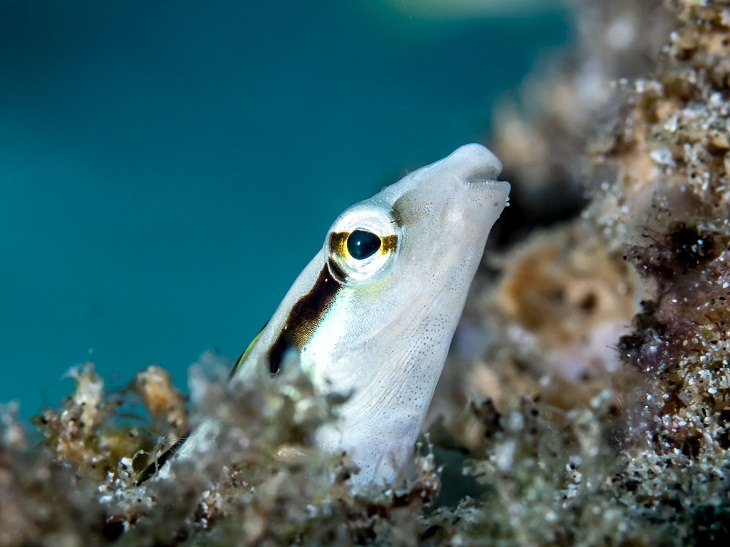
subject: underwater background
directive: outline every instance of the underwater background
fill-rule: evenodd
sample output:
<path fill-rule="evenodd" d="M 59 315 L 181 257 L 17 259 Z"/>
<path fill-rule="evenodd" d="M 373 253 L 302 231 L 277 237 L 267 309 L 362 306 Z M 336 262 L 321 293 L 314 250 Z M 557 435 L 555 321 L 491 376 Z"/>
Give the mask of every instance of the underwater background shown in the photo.
<path fill-rule="evenodd" d="M 29 417 L 70 391 L 72 381 L 62 379 L 69 367 L 92 359 L 102 374 L 122 386 L 147 364 L 156 363 L 173 372 L 177 386 L 185 387 L 187 367 L 211 347 L 234 360 L 271 314 L 298 273 L 321 246 L 328 226 L 343 209 L 396 180 L 406 171 L 441 158 L 463 143 L 488 140 L 492 108 L 548 51 L 567 42 L 570 33 L 561 11 L 531 5 L 532 9 L 461 14 L 420 13 L 415 4 L 372 0 L 235 2 L 124 2 L 3 0 L 0 9 L 0 402 L 20 399 L 22 416 Z"/>

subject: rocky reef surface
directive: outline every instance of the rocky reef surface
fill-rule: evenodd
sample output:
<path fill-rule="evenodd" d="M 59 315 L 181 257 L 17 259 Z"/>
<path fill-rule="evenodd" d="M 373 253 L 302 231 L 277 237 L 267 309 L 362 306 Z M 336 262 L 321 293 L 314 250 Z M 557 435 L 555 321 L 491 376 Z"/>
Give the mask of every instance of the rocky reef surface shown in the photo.
<path fill-rule="evenodd" d="M 165 370 L 149 366 L 123 389 L 109 390 L 90 365 L 75 369 L 76 391 L 61 406 L 38 415 L 32 432 L 22 425 L 12 404 L 0 408 L 0 545 L 351 545 L 725 545 L 730 537 L 730 375 L 729 356 L 730 236 L 730 2 L 704 0 L 574 2 L 578 44 L 536 68 L 516 102 L 499 104 L 491 146 L 504 162 L 514 195 L 480 272 L 433 404 L 431 426 L 417 453 L 415 478 L 387 488 L 352 492 L 348 480 L 355 470 L 345 455 L 322 455 L 313 448 L 313 433 L 336 412 L 339 400 L 317 397 L 306 378 L 295 373 L 232 393 L 225 389 L 228 361 L 211 353 L 191 369 L 187 404 Z M 188 470 L 137 485 L 139 474 L 189 427 L 211 415 L 226 425 L 218 446 L 190 462 Z"/>

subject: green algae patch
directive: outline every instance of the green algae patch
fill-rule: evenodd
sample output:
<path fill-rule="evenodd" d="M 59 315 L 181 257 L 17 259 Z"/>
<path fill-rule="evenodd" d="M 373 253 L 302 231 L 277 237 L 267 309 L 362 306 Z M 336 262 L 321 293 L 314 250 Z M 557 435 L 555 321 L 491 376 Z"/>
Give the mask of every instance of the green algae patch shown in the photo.
<path fill-rule="evenodd" d="M 421 511 L 435 498 L 441 483 L 430 451 L 416 458 L 413 478 L 385 490 L 373 488 L 352 492 L 348 481 L 357 470 L 344 455 L 318 454 L 313 441 L 316 429 L 332 417 L 340 401 L 316 396 L 308 379 L 296 371 L 234 390 L 227 389 L 224 361 L 207 355 L 206 362 L 191 373 L 192 423 L 214 418 L 222 424 L 224 434 L 194 458 L 182 462 L 138 485 L 137 473 L 164 451 L 164 440 L 189 417 L 179 415 L 179 393 L 168 381 L 170 376 L 158 369 L 143 373 L 156 375 L 157 398 L 146 397 L 138 377 L 127 390 L 104 391 L 102 381 L 89 364 L 75 373 L 76 391 L 58 410 L 48 410 L 35 420 L 45 441 L 33 446 L 10 407 L 3 409 L 2 456 L 0 463 L 0 498 L 4 503 L 0 522 L 0 545 L 47 544 L 79 545 L 117 543 L 121 545 L 202 544 L 208 545 L 340 544 L 362 543 L 376 538 L 407 537 L 416 540 L 422 533 Z M 129 427 L 127 409 L 135 401 L 145 403 L 147 412 L 135 416 L 137 422 L 146 416 L 146 422 Z M 160 424 L 166 424 L 170 432 L 159 432 Z M 157 405 L 163 399 L 171 404 Z"/>

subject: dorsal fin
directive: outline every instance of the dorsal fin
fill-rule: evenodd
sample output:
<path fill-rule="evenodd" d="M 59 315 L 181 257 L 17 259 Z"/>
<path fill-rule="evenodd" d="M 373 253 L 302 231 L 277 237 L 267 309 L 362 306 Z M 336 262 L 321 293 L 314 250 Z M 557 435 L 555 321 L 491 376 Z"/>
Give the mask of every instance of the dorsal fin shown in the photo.
<path fill-rule="evenodd" d="M 243 352 L 236 361 L 228 377 L 229 381 L 230 381 L 237 371 L 238 371 L 250 354 L 258 341 L 262 333 L 268 324 L 269 322 L 268 320 L 261 328 L 255 337 L 251 341 Z"/>
<path fill-rule="evenodd" d="M 192 432 L 188 431 L 151 463 L 140 472 L 136 480 L 137 485 L 141 484 L 156 474 L 162 466 L 176 454 L 184 444 Z M 229 375 L 229 381 L 240 368 L 250 354 L 265 328 L 269 321 L 267 321 L 236 361 Z"/>

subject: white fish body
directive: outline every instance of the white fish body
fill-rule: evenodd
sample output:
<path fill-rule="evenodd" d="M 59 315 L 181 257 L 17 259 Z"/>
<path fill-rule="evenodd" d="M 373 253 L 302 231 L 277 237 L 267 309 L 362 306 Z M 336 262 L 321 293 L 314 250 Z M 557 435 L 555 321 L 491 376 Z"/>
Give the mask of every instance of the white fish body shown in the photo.
<path fill-rule="evenodd" d="M 348 451 L 361 470 L 353 479 L 355 484 L 392 483 L 409 462 L 443 366 L 473 278 L 482 257 L 488 233 L 507 203 L 510 184 L 494 180 L 501 171 L 501 163 L 486 147 L 468 143 L 441 161 L 414 171 L 376 195 L 347 209 L 335 220 L 320 251 L 297 278 L 273 316 L 232 374 L 232 387 L 266 368 L 273 376 L 291 361 L 284 358 L 292 351 L 320 393 L 352 394 L 342 406 L 339 421 L 318 431 L 317 441 L 325 451 Z M 193 453 L 217 428 L 212 424 L 202 424 L 180 450 L 179 457 Z"/>

